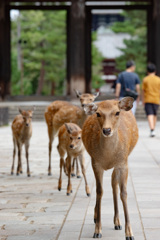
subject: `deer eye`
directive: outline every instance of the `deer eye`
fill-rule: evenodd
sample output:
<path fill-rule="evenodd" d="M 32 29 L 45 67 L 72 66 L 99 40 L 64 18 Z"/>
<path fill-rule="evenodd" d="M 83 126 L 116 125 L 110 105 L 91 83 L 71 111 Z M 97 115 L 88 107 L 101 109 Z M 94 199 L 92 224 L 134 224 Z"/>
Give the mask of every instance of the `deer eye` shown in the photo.
<path fill-rule="evenodd" d="M 73 140 L 71 136 L 70 139 L 71 140 Z"/>
<path fill-rule="evenodd" d="M 78 139 L 81 139 L 81 137 L 78 137 Z"/>
<path fill-rule="evenodd" d="M 101 117 L 100 113 L 97 112 L 96 115 L 97 113 L 97 117 Z"/>
<path fill-rule="evenodd" d="M 116 114 L 114 115 L 119 116 L 120 112 L 116 112 Z"/>

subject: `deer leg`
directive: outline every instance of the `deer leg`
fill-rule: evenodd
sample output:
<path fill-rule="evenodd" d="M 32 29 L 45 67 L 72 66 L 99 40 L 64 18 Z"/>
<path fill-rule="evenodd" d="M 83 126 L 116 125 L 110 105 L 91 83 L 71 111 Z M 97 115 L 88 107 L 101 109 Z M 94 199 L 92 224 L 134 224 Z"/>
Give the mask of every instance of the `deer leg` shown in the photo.
<path fill-rule="evenodd" d="M 101 238 L 102 236 L 102 235 L 101 228 L 102 230 L 101 221 L 101 201 L 103 193 L 103 187 L 102 189 L 103 180 L 103 176 L 104 170 L 102 168 L 98 167 L 95 166 L 93 160 L 92 161 L 92 165 L 96 180 L 96 203 L 94 213 L 95 230 L 93 237 L 94 238 Z"/>
<path fill-rule="evenodd" d="M 13 160 L 11 170 L 11 175 L 15 174 L 14 173 L 15 157 L 16 153 L 16 142 L 13 138 L 13 143 L 14 147 L 13 152 Z"/>
<path fill-rule="evenodd" d="M 30 173 L 29 164 L 29 150 L 28 152 L 29 148 L 29 143 L 27 143 L 29 142 L 25 143 L 26 156 L 27 166 L 27 173 L 28 177 L 30 177 Z"/>
<path fill-rule="evenodd" d="M 126 240 L 134 240 L 134 238 L 130 222 L 128 210 L 127 201 L 127 187 L 128 171 L 128 165 L 127 167 L 119 170 L 120 176 L 119 183 L 120 191 L 120 195 L 123 205 L 125 220 L 125 230 Z"/>
<path fill-rule="evenodd" d="M 64 159 L 63 161 L 63 158 L 60 158 L 60 173 L 58 185 L 58 190 L 61 191 L 62 185 L 62 169 L 64 164 L 63 163 Z"/>
<path fill-rule="evenodd" d="M 58 190 L 61 191 L 62 185 L 62 169 L 64 166 L 64 170 L 65 172 L 64 159 L 65 152 L 61 147 L 60 149 L 60 145 L 58 145 L 57 148 L 58 151 L 60 156 L 60 173 L 58 185 Z"/>
<path fill-rule="evenodd" d="M 17 171 L 17 175 L 21 174 L 20 173 L 21 159 L 22 145 L 19 143 L 17 144 L 18 148 L 18 162 Z"/>
<path fill-rule="evenodd" d="M 23 173 L 22 166 L 22 159 L 20 162 L 20 166 L 19 169 L 21 175 Z"/>
<path fill-rule="evenodd" d="M 113 194 L 114 210 L 114 220 L 115 230 L 121 230 L 122 228 L 121 224 L 120 223 L 119 215 L 118 202 L 118 184 L 117 175 L 118 177 L 117 171 L 115 168 L 112 174 L 112 186 Z"/>
<path fill-rule="evenodd" d="M 68 181 L 67 192 L 68 197 L 72 191 L 71 176 L 71 157 L 69 156 L 67 156 L 66 161 L 67 168 L 68 174 Z"/>
<path fill-rule="evenodd" d="M 90 190 L 88 185 L 86 176 L 85 171 L 86 173 L 84 163 L 84 158 L 81 154 L 81 156 L 79 156 L 80 163 L 82 171 L 83 176 L 84 178 L 85 184 L 85 188 L 87 196 L 90 196 Z"/>
<path fill-rule="evenodd" d="M 51 174 L 51 158 L 52 148 L 52 144 L 54 139 L 53 128 L 49 126 L 48 127 L 49 144 L 49 160 L 48 173 L 49 177 Z"/>
<path fill-rule="evenodd" d="M 80 172 L 79 168 L 78 159 L 76 159 L 76 172 L 77 178 L 81 178 Z"/>
<path fill-rule="evenodd" d="M 73 160 L 71 170 L 71 176 L 74 177 L 75 176 L 74 169 L 75 164 L 76 160 L 76 158 L 73 158 Z"/>

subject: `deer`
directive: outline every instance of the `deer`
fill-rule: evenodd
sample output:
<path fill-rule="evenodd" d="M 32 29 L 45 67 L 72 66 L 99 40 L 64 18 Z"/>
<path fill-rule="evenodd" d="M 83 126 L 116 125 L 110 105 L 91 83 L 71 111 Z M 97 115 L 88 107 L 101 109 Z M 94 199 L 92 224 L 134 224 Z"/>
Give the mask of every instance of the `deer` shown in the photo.
<path fill-rule="evenodd" d="M 45 118 L 48 129 L 49 145 L 48 147 L 49 151 L 49 160 L 48 171 L 48 175 L 51 175 L 51 161 L 52 145 L 54 140 L 58 133 L 59 129 L 64 123 L 69 122 L 75 123 L 81 127 L 88 116 L 85 113 L 85 108 L 86 104 L 92 103 L 96 98 L 99 94 L 98 92 L 94 94 L 91 94 L 87 93 L 81 94 L 79 91 L 75 90 L 77 97 L 80 101 L 82 107 L 76 106 L 66 101 L 62 101 L 58 100 L 51 103 L 46 109 L 45 114 Z"/>
<path fill-rule="evenodd" d="M 90 115 L 83 125 L 82 134 L 82 139 L 85 147 L 87 151 L 91 157 L 92 166 L 96 181 L 96 202 L 94 212 L 95 231 L 93 237 L 94 238 L 102 238 L 101 221 L 101 203 L 103 192 L 102 181 L 103 183 L 103 175 L 104 171 L 113 168 L 112 179 L 111 181 L 112 185 L 113 194 L 114 210 L 114 224 L 115 230 L 121 230 L 122 228 L 119 217 L 118 202 L 118 185 L 120 190 L 120 197 L 123 205 L 125 220 L 125 230 L 126 240 L 134 240 L 134 238 L 130 222 L 127 204 L 127 189 L 128 167 L 128 157 L 131 152 L 135 146 L 138 140 L 138 129 L 135 118 L 133 114 L 130 110 L 132 108 L 134 99 L 130 97 L 126 97 L 120 100 L 109 100 L 103 101 L 97 104 L 92 103 L 87 106 L 86 113 Z"/>
<path fill-rule="evenodd" d="M 15 174 L 14 173 L 14 169 L 16 150 L 16 145 L 18 149 L 18 157 L 17 172 L 17 176 L 21 173 L 23 173 L 22 168 L 22 160 L 21 162 L 22 149 L 23 143 L 25 146 L 26 157 L 27 165 L 27 173 L 28 177 L 30 177 L 29 158 L 29 149 L 30 139 L 32 135 L 32 120 L 33 110 L 31 110 L 25 111 L 19 108 L 20 115 L 17 115 L 14 119 L 11 126 L 12 130 L 13 142 L 14 149 L 13 147 L 13 161 L 11 169 L 11 175 Z"/>
<path fill-rule="evenodd" d="M 69 196 L 72 191 L 71 176 L 71 163 L 74 158 L 78 159 L 80 162 L 81 167 L 84 178 L 85 184 L 85 188 L 87 196 L 90 196 L 90 190 L 87 181 L 86 174 L 85 176 L 84 153 L 85 149 L 81 138 L 82 132 L 81 128 L 76 124 L 72 123 L 66 123 L 60 127 L 58 135 L 59 143 L 57 147 L 60 157 L 60 173 L 58 185 L 58 190 L 61 191 L 62 185 L 62 167 L 64 167 L 64 165 L 67 172 L 68 178 L 67 195 Z M 65 163 L 64 161 L 64 157 L 67 152 L 67 155 Z"/>

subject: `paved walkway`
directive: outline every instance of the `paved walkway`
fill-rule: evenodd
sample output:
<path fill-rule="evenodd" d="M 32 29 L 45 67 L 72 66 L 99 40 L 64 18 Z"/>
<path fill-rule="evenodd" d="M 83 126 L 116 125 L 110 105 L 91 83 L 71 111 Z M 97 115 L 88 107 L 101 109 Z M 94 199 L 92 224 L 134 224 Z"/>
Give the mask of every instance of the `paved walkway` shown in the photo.
<path fill-rule="evenodd" d="M 95 183 L 89 157 L 86 152 L 87 177 L 91 191 L 91 196 L 87 197 L 85 193 L 84 180 L 75 178 L 72 179 L 73 188 L 73 192 L 71 196 L 66 196 L 67 177 L 63 174 L 63 187 L 60 193 L 57 189 L 59 171 L 59 159 L 56 147 L 57 143 L 57 138 L 54 144 L 53 151 L 52 171 L 53 175 L 49 178 L 47 174 L 48 158 L 48 143 L 47 128 L 44 122 L 33 122 L 33 136 L 31 141 L 30 154 L 30 160 L 31 178 L 26 177 L 26 165 L 23 151 L 23 175 L 17 177 L 16 175 L 11 176 L 10 171 L 12 159 L 12 137 L 10 127 L 0 127 L 0 226 L 0 240 L 87 240 L 92 239 L 94 231 L 93 215 L 95 202 Z M 160 123 L 158 123 L 157 130 L 157 136 L 154 138 L 150 138 L 147 122 L 138 122 L 140 137 L 139 141 L 135 149 L 129 158 L 129 163 L 130 171 L 128 183 L 128 202 L 131 222 L 135 238 L 135 240 L 156 240 L 160 239 Z M 120 217 L 123 227 L 123 231 L 115 231 L 113 228 L 113 208 L 111 182 L 111 171 L 107 171 L 104 176 L 104 193 L 102 203 L 102 227 L 103 239 L 110 240 L 125 240 L 124 227 L 124 218 L 121 201 L 120 204 Z"/>

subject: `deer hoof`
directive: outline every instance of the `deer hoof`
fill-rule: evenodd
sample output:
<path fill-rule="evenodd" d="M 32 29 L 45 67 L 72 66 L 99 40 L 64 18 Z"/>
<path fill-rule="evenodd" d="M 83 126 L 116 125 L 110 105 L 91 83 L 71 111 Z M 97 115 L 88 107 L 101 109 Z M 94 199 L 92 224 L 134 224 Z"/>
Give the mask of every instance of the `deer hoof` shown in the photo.
<path fill-rule="evenodd" d="M 32 175 L 28 174 L 28 178 L 29 177 Z"/>
<path fill-rule="evenodd" d="M 90 197 L 90 193 L 87 193 L 87 196 Z"/>
<path fill-rule="evenodd" d="M 61 191 L 61 189 L 62 188 L 58 187 L 58 190 Z"/>
<path fill-rule="evenodd" d="M 132 236 L 130 237 L 126 237 L 126 240 L 134 240 L 134 237 Z"/>
<path fill-rule="evenodd" d="M 51 176 L 53 174 L 49 173 L 48 172 L 48 176 Z"/>
<path fill-rule="evenodd" d="M 79 175 L 77 175 L 77 178 L 81 178 L 81 176 Z"/>
<path fill-rule="evenodd" d="M 70 196 L 70 193 L 67 193 L 67 196 Z"/>
<path fill-rule="evenodd" d="M 70 174 L 72 175 L 70 176 L 75 177 L 75 174 L 73 173 Z"/>
<path fill-rule="evenodd" d="M 20 171 L 20 174 L 24 173 L 22 172 L 24 171 Z"/>
<path fill-rule="evenodd" d="M 115 230 L 122 230 L 122 226 L 120 225 L 115 225 Z"/>
<path fill-rule="evenodd" d="M 93 238 L 102 238 L 102 234 L 100 233 L 94 233 Z"/>
<path fill-rule="evenodd" d="M 15 173 L 11 172 L 11 176 L 12 175 Z"/>
<path fill-rule="evenodd" d="M 19 176 L 19 173 L 15 174 L 18 176 Z"/>

